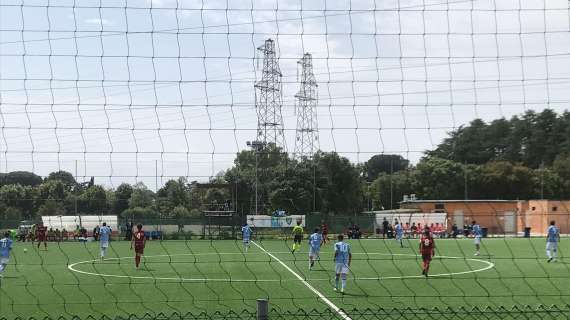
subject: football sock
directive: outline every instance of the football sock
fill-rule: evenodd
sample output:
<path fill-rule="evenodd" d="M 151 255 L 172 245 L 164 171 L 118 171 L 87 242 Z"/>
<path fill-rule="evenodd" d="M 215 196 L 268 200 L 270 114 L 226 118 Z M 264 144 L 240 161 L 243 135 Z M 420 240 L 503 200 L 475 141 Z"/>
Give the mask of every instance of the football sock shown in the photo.
<path fill-rule="evenodd" d="M 338 288 L 339 282 L 339 275 L 336 275 L 335 278 L 335 288 Z"/>
<path fill-rule="evenodd" d="M 344 289 L 346 286 L 346 274 L 342 274 L 342 282 L 341 286 L 343 286 L 340 288 Z"/>
<path fill-rule="evenodd" d="M 5 264 L 0 264 L 0 273 L 1 273 L 5 270 L 6 266 Z"/>
<path fill-rule="evenodd" d="M 550 259 L 551 258 L 552 258 L 550 250 L 546 250 L 547 257 Z"/>
<path fill-rule="evenodd" d="M 138 268 L 140 264 L 140 256 L 135 256 L 135 261 L 137 269 Z"/>

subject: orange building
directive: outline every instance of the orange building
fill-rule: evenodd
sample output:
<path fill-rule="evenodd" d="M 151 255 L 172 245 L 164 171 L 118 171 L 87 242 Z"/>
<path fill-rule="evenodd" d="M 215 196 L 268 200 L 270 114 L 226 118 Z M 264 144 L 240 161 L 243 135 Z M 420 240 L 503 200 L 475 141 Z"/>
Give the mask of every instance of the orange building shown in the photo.
<path fill-rule="evenodd" d="M 531 234 L 536 236 L 543 235 L 551 220 L 555 220 L 562 234 L 570 234 L 570 201 L 534 200 L 525 201 L 517 200 L 424 200 L 406 199 L 399 204 L 402 209 L 418 209 L 423 213 L 440 212 L 447 212 L 447 225 L 449 230 L 454 223 L 461 229 L 466 225 L 470 225 L 473 219 L 483 227 L 488 228 L 488 234 L 521 235 L 526 227 L 531 227 Z"/>

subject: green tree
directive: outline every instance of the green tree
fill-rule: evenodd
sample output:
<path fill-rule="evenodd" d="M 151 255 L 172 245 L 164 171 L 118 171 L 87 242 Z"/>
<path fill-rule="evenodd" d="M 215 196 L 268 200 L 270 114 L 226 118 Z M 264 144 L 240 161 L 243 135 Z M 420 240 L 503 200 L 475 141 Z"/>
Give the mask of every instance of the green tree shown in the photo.
<path fill-rule="evenodd" d="M 463 199 L 464 195 L 464 187 L 465 183 L 464 174 L 464 169 L 462 164 L 449 160 L 433 157 L 425 157 L 417 164 L 415 172 L 415 189 L 419 198 L 426 199 Z"/>
<path fill-rule="evenodd" d="M 47 200 L 43 202 L 43 203 L 38 209 L 38 216 L 50 216 L 65 215 L 65 208 L 62 201 L 51 200 Z"/>
<path fill-rule="evenodd" d="M 347 158 L 341 157 L 335 152 L 326 153 L 322 152 L 318 152 L 314 157 L 316 164 L 316 179 L 318 191 L 322 198 L 322 207 L 321 211 L 335 213 L 346 213 L 361 212 L 361 208 L 362 190 L 360 186 L 360 177 L 357 169 Z"/>
<path fill-rule="evenodd" d="M 122 213 L 125 210 L 129 208 L 129 201 L 133 192 L 133 187 L 127 183 L 123 183 L 119 185 L 115 191 L 115 201 L 113 207 L 115 213 L 118 214 Z"/>
<path fill-rule="evenodd" d="M 154 193 L 145 186 L 143 182 L 139 182 L 133 186 L 133 190 L 130 197 L 129 202 L 129 208 L 149 208 L 153 207 L 154 201 Z"/>
<path fill-rule="evenodd" d="M 414 171 L 401 171 L 393 174 L 382 173 L 370 184 L 370 198 L 372 199 L 373 209 L 378 210 L 397 208 L 397 204 L 401 201 L 404 195 L 408 195 L 414 193 L 413 184 L 414 186 Z"/>
<path fill-rule="evenodd" d="M 367 181 L 373 181 L 378 177 L 380 173 L 395 173 L 402 170 L 406 170 L 409 166 L 409 161 L 401 156 L 400 155 L 386 154 L 381 154 L 372 156 L 366 163 L 365 161 L 363 169 Z"/>
<path fill-rule="evenodd" d="M 157 194 L 159 201 L 159 208 L 161 212 L 166 213 L 167 216 L 171 216 L 174 208 L 178 206 L 189 207 L 190 201 L 190 191 L 187 183 L 185 179 L 182 177 L 176 180 L 168 180 L 163 187 L 159 189 Z"/>
<path fill-rule="evenodd" d="M 36 186 L 42 183 L 42 178 L 34 173 L 25 171 L 15 171 L 8 173 L 0 173 L 0 186 L 7 185 L 19 184 L 23 186 Z"/>
<path fill-rule="evenodd" d="M 105 189 L 101 186 L 97 185 L 94 185 L 86 189 L 84 193 L 80 195 L 81 211 L 86 213 L 93 214 L 102 214 L 107 213 L 107 194 Z"/>
<path fill-rule="evenodd" d="M 66 171 L 58 171 L 50 173 L 46 179 L 46 181 L 61 181 L 65 187 L 68 192 L 73 190 L 76 187 L 77 183 L 73 175 L 70 173 Z"/>

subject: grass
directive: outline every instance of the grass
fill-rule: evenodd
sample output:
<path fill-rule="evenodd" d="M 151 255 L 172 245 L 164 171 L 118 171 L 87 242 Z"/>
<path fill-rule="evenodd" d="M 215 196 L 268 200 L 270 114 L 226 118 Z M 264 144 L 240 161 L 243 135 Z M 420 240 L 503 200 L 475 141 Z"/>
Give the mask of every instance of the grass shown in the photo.
<path fill-rule="evenodd" d="M 0 284 L 0 315 L 9 319 L 18 317 L 67 316 L 113 316 L 131 314 L 186 312 L 202 312 L 254 310 L 256 298 L 269 298 L 270 307 L 280 310 L 313 309 L 327 309 L 326 305 L 301 281 L 278 261 L 252 244 L 248 253 L 242 253 L 242 242 L 233 240 L 215 241 L 190 240 L 186 241 L 150 241 L 147 246 L 143 269 L 136 271 L 128 242 L 113 242 L 106 261 L 98 261 L 98 243 L 50 243 L 47 251 L 37 250 L 29 244 L 16 243 L 11 261 Z M 426 279 L 421 277 L 421 260 L 417 255 L 417 239 L 411 239 L 403 249 L 394 240 L 350 240 L 354 258 L 345 296 L 332 291 L 333 278 L 332 245 L 328 244 L 323 247 L 320 261 L 312 272 L 308 270 L 307 245 L 294 255 L 289 252 L 290 241 L 266 240 L 256 242 L 273 255 L 336 305 L 345 309 L 423 307 L 493 306 L 570 304 L 570 239 L 561 239 L 558 263 L 546 263 L 544 239 L 499 238 L 484 239 L 481 257 L 473 257 L 474 248 L 471 239 L 437 240 L 438 252 L 430 270 L 432 275 L 443 274 Z M 68 269 L 69 265 L 81 273 Z"/>

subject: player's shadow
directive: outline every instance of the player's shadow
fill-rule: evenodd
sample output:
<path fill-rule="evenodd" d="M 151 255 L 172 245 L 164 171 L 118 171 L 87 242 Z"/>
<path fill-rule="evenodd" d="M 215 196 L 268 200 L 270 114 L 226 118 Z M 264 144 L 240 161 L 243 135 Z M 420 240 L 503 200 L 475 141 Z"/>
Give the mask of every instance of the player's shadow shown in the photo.
<path fill-rule="evenodd" d="M 342 295 L 342 296 L 359 297 L 368 297 L 368 295 L 366 294 L 359 294 L 346 292 L 340 295 Z"/>

